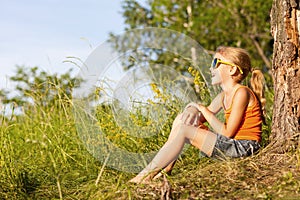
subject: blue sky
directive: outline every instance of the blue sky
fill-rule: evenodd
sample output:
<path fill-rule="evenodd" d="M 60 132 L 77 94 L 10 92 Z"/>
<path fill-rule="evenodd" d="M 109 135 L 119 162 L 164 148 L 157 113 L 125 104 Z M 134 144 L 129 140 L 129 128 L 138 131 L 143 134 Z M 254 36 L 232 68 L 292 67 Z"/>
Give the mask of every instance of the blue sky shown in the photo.
<path fill-rule="evenodd" d="M 120 34 L 124 29 L 123 18 L 121 14 L 121 0 L 38 0 L 0 0 L 0 88 L 9 88 L 11 83 L 8 81 L 8 77 L 14 74 L 17 65 L 23 65 L 29 67 L 38 66 L 42 69 L 50 73 L 62 73 L 75 66 L 68 63 L 63 63 L 67 56 L 74 56 L 85 60 L 95 47 L 108 39 L 109 32 Z"/>

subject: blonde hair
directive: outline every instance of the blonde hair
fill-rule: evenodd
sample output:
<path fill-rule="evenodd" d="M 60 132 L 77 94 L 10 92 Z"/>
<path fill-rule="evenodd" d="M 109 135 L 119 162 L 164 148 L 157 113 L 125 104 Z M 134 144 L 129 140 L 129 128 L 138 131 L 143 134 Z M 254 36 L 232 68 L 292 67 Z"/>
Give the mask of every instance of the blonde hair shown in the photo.
<path fill-rule="evenodd" d="M 252 70 L 252 75 L 250 80 L 250 84 L 253 91 L 256 95 L 259 100 L 260 100 L 262 112 L 264 116 L 265 114 L 265 108 L 266 100 L 264 96 L 264 87 L 265 81 L 263 73 L 262 74 L 261 70 L 255 69 L 256 70 Z"/>
<path fill-rule="evenodd" d="M 252 74 L 250 81 L 250 85 L 257 98 L 260 102 L 263 115 L 264 113 L 265 115 L 265 106 L 266 100 L 264 97 L 264 86 L 265 82 L 263 74 L 259 69 L 252 70 L 250 57 L 247 51 L 241 48 L 231 47 L 221 46 L 217 48 L 216 53 L 218 53 L 225 57 L 227 59 L 234 64 L 239 66 L 242 70 L 243 71 L 242 75 L 237 69 L 237 74 L 234 78 L 239 82 L 240 82 L 246 78 L 251 70 Z"/>

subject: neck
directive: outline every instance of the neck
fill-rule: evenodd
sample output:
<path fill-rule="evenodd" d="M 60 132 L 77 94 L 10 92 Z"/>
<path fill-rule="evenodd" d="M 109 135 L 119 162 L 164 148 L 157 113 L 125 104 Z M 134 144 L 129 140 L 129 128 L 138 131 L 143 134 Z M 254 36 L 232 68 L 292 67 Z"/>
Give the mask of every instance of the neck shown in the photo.
<path fill-rule="evenodd" d="M 241 84 L 231 81 L 224 83 L 221 85 L 221 87 L 224 92 L 224 93 L 228 95 L 232 93 L 232 91 L 234 91 L 238 85 L 239 85 Z"/>

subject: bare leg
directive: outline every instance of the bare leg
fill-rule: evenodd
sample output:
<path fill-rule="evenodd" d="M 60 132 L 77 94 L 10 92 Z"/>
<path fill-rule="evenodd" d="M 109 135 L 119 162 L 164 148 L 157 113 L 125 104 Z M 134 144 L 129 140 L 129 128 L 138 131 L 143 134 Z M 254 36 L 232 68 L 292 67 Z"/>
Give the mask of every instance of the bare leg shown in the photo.
<path fill-rule="evenodd" d="M 172 125 L 172 128 L 170 134 L 168 138 L 168 141 L 171 141 L 178 133 L 180 128 L 180 124 L 182 123 L 181 119 L 181 115 L 183 114 L 179 114 L 175 119 Z M 176 158 L 174 161 L 173 161 L 167 166 L 163 169 L 163 172 L 169 175 L 170 175 L 173 168 L 177 160 Z M 156 179 L 162 176 L 163 174 L 164 173 L 160 172 L 156 175 L 155 175 L 153 179 Z"/>
<path fill-rule="evenodd" d="M 178 133 L 173 137 L 168 140 L 163 146 L 157 154 L 144 170 L 143 170 L 134 178 L 129 181 L 132 182 L 139 183 L 144 180 L 146 181 L 150 180 L 162 169 L 177 159 L 183 148 L 185 143 L 189 143 L 198 148 L 205 153 L 210 156 L 212 152 L 216 139 L 216 134 L 209 131 L 192 126 L 188 126 L 181 123 L 177 126 L 179 127 Z"/>
<path fill-rule="evenodd" d="M 181 118 L 181 114 L 179 114 L 175 119 L 172 125 L 172 128 L 167 141 L 166 143 L 170 142 L 179 132 L 180 126 L 182 123 Z M 153 172 L 147 175 L 147 179 L 145 175 L 142 182 L 146 182 L 150 179 L 156 179 L 162 176 L 164 174 L 160 172 L 162 171 L 160 170 L 154 170 Z M 175 164 L 176 160 L 176 159 L 173 161 L 167 166 L 162 170 L 166 173 L 172 172 L 171 171 L 172 169 Z M 133 178 L 130 182 L 135 182 Z"/>
<path fill-rule="evenodd" d="M 182 115 L 183 114 L 179 114 L 175 119 L 172 125 L 172 128 L 169 136 L 168 141 L 172 140 L 179 132 L 179 125 L 183 123 L 181 119 Z M 173 167 L 174 167 L 177 160 L 174 160 L 153 178 L 154 179 L 156 179 L 160 177 L 165 173 L 169 175 L 171 174 Z M 205 125 L 201 124 L 200 125 L 200 127 L 205 129 L 208 130 L 208 129 Z M 199 125 L 195 125 L 195 127 L 198 127 Z"/>

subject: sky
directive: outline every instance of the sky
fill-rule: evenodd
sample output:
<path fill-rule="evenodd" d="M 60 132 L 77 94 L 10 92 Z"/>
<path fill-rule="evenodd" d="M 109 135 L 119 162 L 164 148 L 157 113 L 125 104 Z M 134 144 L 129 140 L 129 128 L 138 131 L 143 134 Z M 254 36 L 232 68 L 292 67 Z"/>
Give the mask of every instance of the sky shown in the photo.
<path fill-rule="evenodd" d="M 84 61 L 93 50 L 107 40 L 110 32 L 117 34 L 121 34 L 124 30 L 125 26 L 121 11 L 121 0 L 25 0 L 0 0 L 0 88 L 10 88 L 12 83 L 9 81 L 9 77 L 15 74 L 16 66 L 32 67 L 36 66 L 49 73 L 63 73 L 73 67 L 75 72 L 80 70 L 72 64 L 64 61 L 68 60 L 68 56 L 77 57 Z"/>

